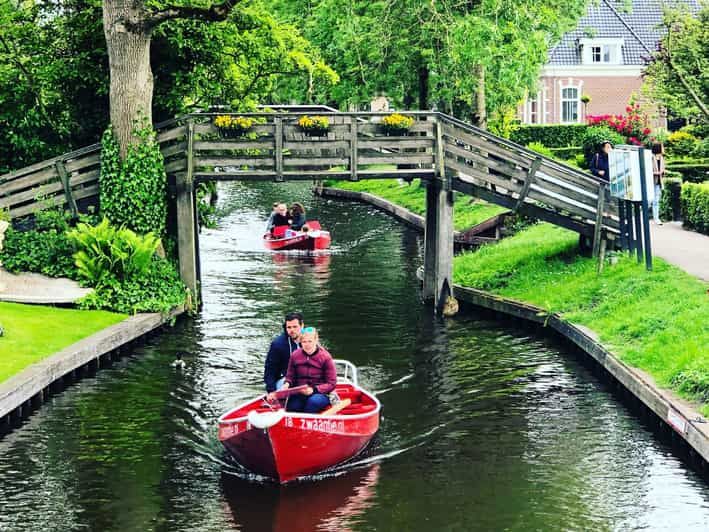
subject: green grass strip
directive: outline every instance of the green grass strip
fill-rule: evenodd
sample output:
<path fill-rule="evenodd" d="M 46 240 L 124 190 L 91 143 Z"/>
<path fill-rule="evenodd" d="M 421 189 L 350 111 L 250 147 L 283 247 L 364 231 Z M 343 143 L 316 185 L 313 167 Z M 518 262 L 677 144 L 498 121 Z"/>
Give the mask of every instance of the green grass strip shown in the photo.
<path fill-rule="evenodd" d="M 0 383 L 18 373 L 32 364 L 50 356 L 70 345 L 90 335 L 125 319 L 126 315 L 100 311 L 88 311 L 33 305 L 0 302 L 0 323 L 4 330 L 4 335 L 0 337 Z"/>
<path fill-rule="evenodd" d="M 419 179 L 413 180 L 411 184 L 391 179 L 374 179 L 354 182 L 344 181 L 328 181 L 325 185 L 348 190 L 370 193 L 396 204 L 420 215 L 425 215 L 425 188 L 421 187 Z M 508 210 L 504 208 L 457 193 L 454 208 L 454 229 L 461 231 L 469 228 Z"/>
<path fill-rule="evenodd" d="M 494 245 L 485 246 L 477 251 L 460 255 L 454 259 L 454 280 L 458 283 L 536 305 L 551 313 L 558 313 L 571 322 L 586 326 L 598 333 L 602 343 L 625 362 L 651 374 L 660 386 L 670 388 L 685 398 L 700 402 L 702 415 L 709 415 L 709 285 L 658 258 L 654 259 L 651 273 L 628 254 L 617 254 L 617 264 L 606 263 L 603 273 L 597 274 L 597 260 L 577 255 L 577 234 L 551 225 L 540 223 Z"/>

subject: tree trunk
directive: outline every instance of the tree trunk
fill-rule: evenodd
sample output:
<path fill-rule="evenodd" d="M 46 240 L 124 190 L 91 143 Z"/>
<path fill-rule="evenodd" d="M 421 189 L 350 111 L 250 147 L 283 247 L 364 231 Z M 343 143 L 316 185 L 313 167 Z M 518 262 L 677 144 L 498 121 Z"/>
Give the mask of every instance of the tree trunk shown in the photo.
<path fill-rule="evenodd" d="M 478 81 L 476 91 L 475 99 L 476 103 L 475 120 L 475 125 L 483 129 L 486 129 L 487 121 L 485 94 L 485 69 L 484 65 L 476 65 L 474 69 L 474 73 Z"/>
<path fill-rule="evenodd" d="M 153 77 L 150 65 L 150 53 L 151 31 L 144 23 L 146 16 L 143 0 L 103 0 L 103 22 L 109 60 L 110 78 L 110 118 L 120 149 L 121 158 L 125 158 L 128 147 L 132 140 L 135 121 L 142 117 L 147 118 L 148 124 L 152 124 Z"/>
<path fill-rule="evenodd" d="M 429 70 L 427 66 L 423 65 L 418 68 L 419 96 L 418 100 L 419 110 L 428 110 L 429 108 L 428 100 L 429 86 Z"/>

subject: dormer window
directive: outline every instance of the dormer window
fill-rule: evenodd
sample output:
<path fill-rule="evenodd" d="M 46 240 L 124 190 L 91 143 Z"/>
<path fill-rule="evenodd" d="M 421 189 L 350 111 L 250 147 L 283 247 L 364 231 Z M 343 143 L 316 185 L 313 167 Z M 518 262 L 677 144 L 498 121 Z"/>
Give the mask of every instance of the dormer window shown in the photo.
<path fill-rule="evenodd" d="M 622 48 L 624 44 L 624 39 L 598 38 L 591 39 L 580 39 L 579 43 L 581 47 L 582 61 L 584 65 L 617 65 L 622 64 Z"/>

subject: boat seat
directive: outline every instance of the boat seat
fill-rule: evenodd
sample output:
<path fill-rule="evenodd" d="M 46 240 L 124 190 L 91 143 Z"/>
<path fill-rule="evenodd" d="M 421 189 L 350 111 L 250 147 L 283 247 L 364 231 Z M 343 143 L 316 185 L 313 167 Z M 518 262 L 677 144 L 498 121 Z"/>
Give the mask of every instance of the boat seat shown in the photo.
<path fill-rule="evenodd" d="M 376 409 L 376 404 L 365 404 L 360 403 L 349 406 L 340 411 L 340 414 L 345 415 L 352 415 L 361 414 L 365 413 L 370 412 Z"/>
<path fill-rule="evenodd" d="M 319 221 L 315 220 L 310 220 L 306 221 L 306 223 L 311 230 L 321 230 L 321 225 Z"/>
<path fill-rule="evenodd" d="M 357 404 L 361 402 L 362 398 L 362 393 L 358 391 L 336 391 L 341 400 L 350 399 L 352 404 Z"/>

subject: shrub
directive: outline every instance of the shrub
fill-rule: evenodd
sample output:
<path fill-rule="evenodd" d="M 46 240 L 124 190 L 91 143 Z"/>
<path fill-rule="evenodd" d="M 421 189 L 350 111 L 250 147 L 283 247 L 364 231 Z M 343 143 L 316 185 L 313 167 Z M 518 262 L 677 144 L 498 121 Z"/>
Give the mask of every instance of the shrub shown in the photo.
<path fill-rule="evenodd" d="M 533 142 L 539 142 L 548 147 L 554 148 L 558 147 L 579 146 L 582 144 L 582 139 L 584 134 L 589 127 L 584 124 L 571 124 L 569 125 L 531 125 L 521 126 L 512 133 L 510 138 L 512 141 L 522 145 L 527 145 Z"/>
<path fill-rule="evenodd" d="M 649 120 L 647 116 L 642 112 L 639 104 L 633 104 L 626 107 L 626 111 L 627 115 L 607 115 L 589 116 L 587 119 L 589 126 L 606 126 L 622 136 L 626 143 L 640 146 L 648 143 L 650 139 L 651 131 L 648 126 Z"/>
<path fill-rule="evenodd" d="M 152 127 L 145 123 L 133 130 L 138 141 L 129 147 L 125 161 L 121 161 L 118 144 L 110 126 L 105 132 L 102 138 L 100 185 L 100 199 L 101 213 L 117 226 L 124 226 L 142 234 L 152 232 L 161 237 L 165 234 L 167 211 L 166 177 L 163 158 Z"/>
<path fill-rule="evenodd" d="M 78 251 L 74 255 L 75 262 L 80 276 L 86 280 L 91 286 L 98 286 L 109 278 L 113 278 L 122 281 L 143 275 L 147 269 L 160 241 L 153 233 L 140 236 L 128 228 L 117 228 L 111 225 L 105 217 L 102 222 L 94 226 L 82 223 L 66 235 L 74 243 Z"/>
<path fill-rule="evenodd" d="M 663 177 L 663 189 L 660 202 L 660 217 L 664 220 L 679 220 L 681 215 L 680 202 L 680 197 L 682 182 L 681 178 Z"/>
<path fill-rule="evenodd" d="M 709 137 L 699 140 L 695 146 L 693 153 L 691 155 L 696 158 L 702 159 L 703 158 L 709 158 Z"/>
<path fill-rule="evenodd" d="M 705 160 L 699 160 L 695 161 L 687 160 L 683 161 L 672 162 L 667 164 L 667 169 L 681 176 L 684 182 L 688 182 L 701 183 L 709 179 L 709 163 Z"/>
<path fill-rule="evenodd" d="M 546 157 L 553 158 L 553 152 L 547 147 L 543 144 L 538 142 L 533 142 L 526 145 L 526 149 L 527 148 Z"/>
<path fill-rule="evenodd" d="M 616 131 L 612 130 L 607 126 L 594 126 L 588 128 L 583 136 L 582 143 L 583 154 L 587 165 L 590 163 L 592 157 L 599 149 L 602 142 L 609 141 L 613 144 L 622 144 L 624 140 L 623 136 Z"/>
<path fill-rule="evenodd" d="M 709 182 L 699 184 L 697 183 L 684 183 L 680 194 L 681 212 L 685 227 L 707 234 L 709 234 Z"/>
<path fill-rule="evenodd" d="M 13 273 L 26 272 L 40 273 L 52 277 L 66 277 L 77 280 L 78 274 L 75 268 L 72 256 L 74 250 L 64 231 L 69 227 L 67 214 L 54 208 L 36 213 L 34 229 L 25 231 L 20 231 L 10 226 L 6 232 L 2 251 L 0 251 L 0 261 L 7 270 Z"/>
<path fill-rule="evenodd" d="M 188 293 L 175 268 L 168 260 L 153 256 L 145 273 L 122 282 L 114 278 L 109 278 L 92 293 L 79 300 L 79 307 L 83 309 L 105 309 L 128 314 L 132 314 L 140 312 L 168 312 L 177 306 L 184 304 L 187 300 Z"/>
<path fill-rule="evenodd" d="M 677 131 L 670 134 L 666 142 L 666 148 L 669 156 L 679 157 L 688 156 L 693 153 L 698 143 L 697 137 L 687 132 L 681 131 Z"/>

